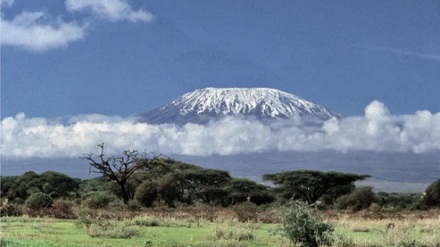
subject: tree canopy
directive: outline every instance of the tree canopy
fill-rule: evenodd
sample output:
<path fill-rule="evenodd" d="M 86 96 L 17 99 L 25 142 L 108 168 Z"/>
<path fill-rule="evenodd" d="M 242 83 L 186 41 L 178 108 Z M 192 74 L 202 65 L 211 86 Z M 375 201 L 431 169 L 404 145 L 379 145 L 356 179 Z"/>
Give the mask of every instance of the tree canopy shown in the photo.
<path fill-rule="evenodd" d="M 290 171 L 271 174 L 265 174 L 262 178 L 266 181 L 271 181 L 275 186 L 276 184 L 278 190 L 285 199 L 303 199 L 309 204 L 315 203 L 319 198 L 331 190 L 334 193 L 337 187 L 345 187 L 354 183 L 355 181 L 362 180 L 370 176 L 368 175 L 361 175 L 349 173 L 333 172 L 325 172 L 309 170 L 299 170 L 297 171 Z M 340 190 L 342 191 L 346 194 L 346 190 Z"/>
<path fill-rule="evenodd" d="M 135 172 L 143 168 L 147 170 L 153 171 L 156 165 L 159 165 L 159 157 L 154 157 L 150 158 L 145 155 L 140 153 L 136 150 L 125 150 L 122 156 L 116 156 L 106 157 L 104 153 L 104 143 L 98 145 L 100 148 L 100 154 L 98 154 L 96 159 L 92 153 L 82 156 L 81 158 L 89 161 L 91 173 L 98 173 L 109 180 L 115 182 L 119 186 L 122 198 L 126 205 L 131 197 L 131 196 L 127 186 L 129 180 Z"/>
<path fill-rule="evenodd" d="M 79 189 L 79 181 L 76 180 L 64 174 L 52 171 L 47 171 L 40 174 L 30 171 L 16 177 L 2 177 L 2 197 L 6 197 L 10 199 L 19 198 L 24 199 L 34 193 L 41 192 L 49 195 L 53 198 L 60 198 L 68 197 L 70 192 L 74 192 Z"/>
<path fill-rule="evenodd" d="M 243 202 L 248 201 L 252 202 L 258 205 L 273 202 L 275 199 L 271 190 L 268 186 L 263 185 L 251 180 L 243 178 L 233 178 L 225 187 L 225 189 L 228 193 L 229 204 L 233 205 L 239 203 Z"/>

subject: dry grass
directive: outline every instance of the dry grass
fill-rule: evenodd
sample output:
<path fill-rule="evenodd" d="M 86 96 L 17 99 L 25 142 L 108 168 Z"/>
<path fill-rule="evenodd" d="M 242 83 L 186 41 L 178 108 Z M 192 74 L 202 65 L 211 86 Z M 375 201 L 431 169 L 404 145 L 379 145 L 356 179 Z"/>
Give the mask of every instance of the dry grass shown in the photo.
<path fill-rule="evenodd" d="M 440 247 L 440 215 L 436 212 L 424 212 L 424 217 L 420 217 L 420 213 L 410 213 L 400 214 L 400 217 L 393 216 L 381 217 L 376 219 L 372 218 L 366 218 L 361 214 L 352 215 L 348 214 L 342 216 L 337 219 L 333 218 L 328 220 L 335 225 L 336 231 L 335 237 L 339 237 L 337 246 L 348 246 L 347 242 L 354 246 L 366 247 L 379 246 L 414 247 Z"/>

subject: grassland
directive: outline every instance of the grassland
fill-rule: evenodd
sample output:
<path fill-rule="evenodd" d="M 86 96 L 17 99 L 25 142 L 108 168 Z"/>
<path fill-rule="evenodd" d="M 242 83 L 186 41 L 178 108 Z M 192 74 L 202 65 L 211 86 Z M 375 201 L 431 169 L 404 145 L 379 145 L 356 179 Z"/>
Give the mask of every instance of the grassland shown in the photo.
<path fill-rule="evenodd" d="M 390 247 L 394 246 L 399 247 L 440 247 L 440 218 L 437 212 L 428 217 L 424 217 L 416 213 L 403 216 L 375 219 L 369 219 L 358 216 L 350 217 L 346 215 L 340 218 L 329 221 L 335 226 L 334 239 L 335 239 L 334 246 L 340 246 L 379 247 Z"/>
<path fill-rule="evenodd" d="M 185 247 L 224 246 L 291 246 L 287 239 L 279 235 L 274 235 L 273 231 L 277 228 L 277 223 L 249 222 L 240 222 L 229 214 L 221 214 L 214 218 L 196 217 L 192 214 L 186 214 L 176 213 L 163 215 L 148 213 L 121 220 L 110 220 L 106 221 L 108 228 L 113 230 L 100 235 L 92 226 L 87 229 L 83 224 L 78 224 L 78 220 L 68 220 L 47 218 L 13 217 L 1 217 L 1 246 L 29 246 L 40 247 L 44 246 L 55 247 L 91 246 L 96 247 L 125 246 L 142 247 L 165 246 Z M 440 217 L 438 211 L 427 213 L 409 213 L 375 218 L 361 213 L 356 215 L 333 212 L 324 214 L 324 219 L 335 227 L 333 246 L 347 247 L 352 246 L 371 247 L 375 246 L 428 247 L 440 247 Z M 120 235 L 118 233 L 129 233 Z"/>

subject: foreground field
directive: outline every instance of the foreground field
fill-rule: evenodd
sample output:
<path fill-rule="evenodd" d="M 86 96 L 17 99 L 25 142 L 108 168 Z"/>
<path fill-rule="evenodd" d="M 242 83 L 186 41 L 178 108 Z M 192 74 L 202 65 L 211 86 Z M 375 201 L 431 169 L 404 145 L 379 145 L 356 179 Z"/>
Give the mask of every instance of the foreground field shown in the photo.
<path fill-rule="evenodd" d="M 43 218 L 36 219 L 21 217 L 16 218 L 2 218 L 2 246 L 49 246 L 53 247 L 58 246 L 98 246 L 102 247 L 119 246 L 147 247 L 154 246 L 230 246 L 287 246 L 288 240 L 274 235 L 270 232 L 277 226 L 273 225 L 256 223 L 222 222 L 209 222 L 204 220 L 199 223 L 199 227 L 193 220 L 161 219 L 149 218 L 145 217 L 117 222 L 125 228 L 131 228 L 139 231 L 139 235 L 126 239 L 107 237 L 92 237 L 87 234 L 85 229 L 79 226 L 75 220 L 63 220 Z"/>
<path fill-rule="evenodd" d="M 174 216 L 162 217 L 151 215 L 144 215 L 121 221 L 108 221 L 116 230 L 101 234 L 91 226 L 88 230 L 76 220 L 63 220 L 48 218 L 8 217 L 1 218 L 1 246 L 32 246 L 37 247 L 48 246 L 52 247 L 71 246 L 98 246 L 102 247 L 119 246 L 149 247 L 156 246 L 173 246 L 178 247 L 197 246 L 201 247 L 206 246 L 291 246 L 287 238 L 272 234 L 278 224 L 246 222 L 247 223 L 238 222 L 235 218 L 220 217 L 211 221 L 192 217 L 178 217 Z M 332 216 L 328 216 L 326 221 L 332 223 L 335 228 L 332 246 L 360 246 L 371 247 L 375 246 L 430 247 L 440 247 L 440 217 L 437 211 L 428 215 L 409 214 L 404 216 L 375 219 L 369 219 L 359 215 L 336 214 Z"/>
<path fill-rule="evenodd" d="M 335 241 L 332 246 L 341 246 L 380 247 L 384 246 L 411 247 L 440 247 L 440 218 L 437 212 L 433 216 L 426 218 L 416 214 L 403 216 L 396 218 L 375 219 L 353 218 L 346 216 L 336 220 L 331 221 L 335 227 L 334 237 Z"/>

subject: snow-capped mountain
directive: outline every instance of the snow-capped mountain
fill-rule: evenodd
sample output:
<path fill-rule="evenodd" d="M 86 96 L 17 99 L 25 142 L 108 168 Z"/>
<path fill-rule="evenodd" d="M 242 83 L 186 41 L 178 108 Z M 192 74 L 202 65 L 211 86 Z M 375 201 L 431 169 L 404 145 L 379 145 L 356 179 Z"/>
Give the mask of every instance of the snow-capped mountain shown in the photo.
<path fill-rule="evenodd" d="M 218 119 L 225 116 L 239 116 L 261 120 L 271 120 L 291 118 L 297 116 L 323 120 L 335 117 L 343 116 L 327 108 L 313 103 L 291 94 L 279 90 L 266 88 L 206 88 L 193 91 L 182 95 L 176 99 L 160 107 L 149 112 L 140 114 L 142 121 L 153 124 L 168 123 L 184 124 L 189 122 L 202 124 L 214 119 Z"/>

